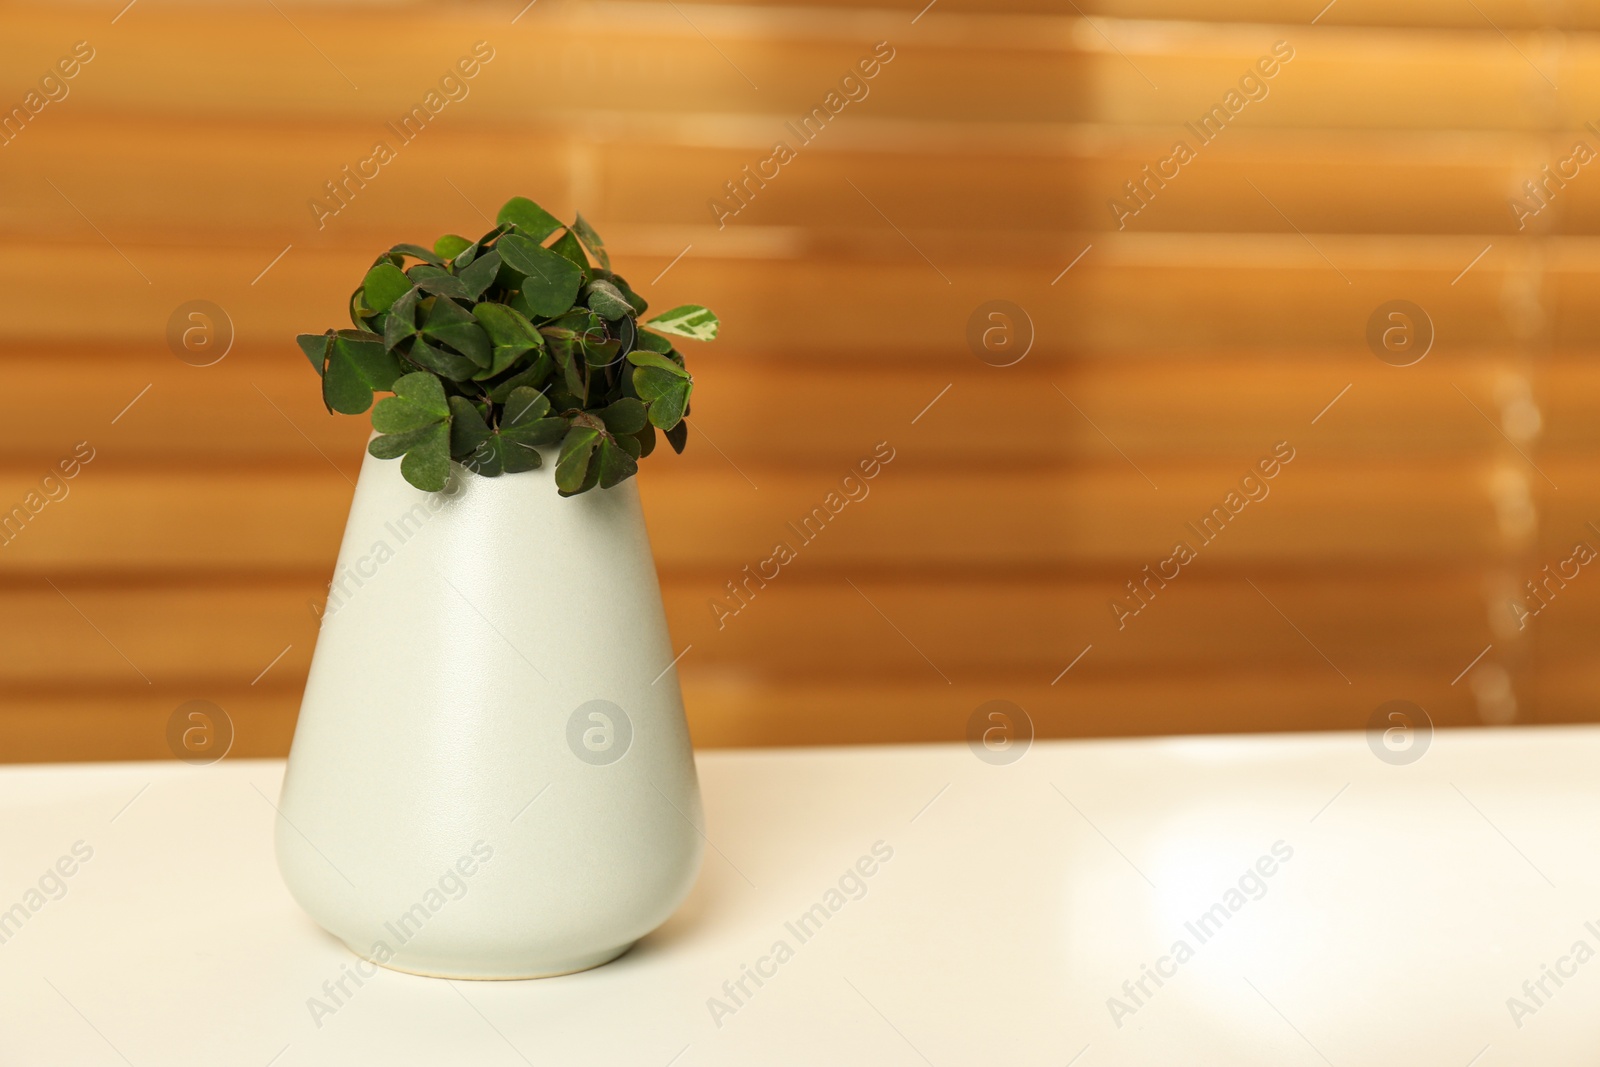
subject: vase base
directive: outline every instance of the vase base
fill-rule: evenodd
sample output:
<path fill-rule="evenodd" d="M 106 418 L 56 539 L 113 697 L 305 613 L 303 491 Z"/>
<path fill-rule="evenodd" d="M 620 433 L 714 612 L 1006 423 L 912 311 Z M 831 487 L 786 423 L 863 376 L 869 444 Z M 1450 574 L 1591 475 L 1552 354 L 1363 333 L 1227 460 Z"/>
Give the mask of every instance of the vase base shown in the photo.
<path fill-rule="evenodd" d="M 516 981 L 555 977 L 577 973 L 598 967 L 618 959 L 637 943 L 630 942 L 621 946 L 562 962 L 552 969 L 509 973 L 479 972 L 471 973 L 444 966 L 437 968 L 412 967 L 401 964 L 392 959 L 387 962 L 376 960 L 346 944 L 347 948 L 358 956 L 386 969 L 419 976 L 452 980 L 497 981 Z"/>

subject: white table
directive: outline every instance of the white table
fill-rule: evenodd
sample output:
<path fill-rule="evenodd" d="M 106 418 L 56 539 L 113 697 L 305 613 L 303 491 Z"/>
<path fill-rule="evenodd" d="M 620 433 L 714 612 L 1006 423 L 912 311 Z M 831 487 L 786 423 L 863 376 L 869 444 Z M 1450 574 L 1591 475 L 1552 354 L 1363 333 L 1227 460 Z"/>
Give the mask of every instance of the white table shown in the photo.
<path fill-rule="evenodd" d="M 0 769 L 0 909 L 10 908 L 80 841 L 94 852 L 0 947 L 0 1065 L 177 1065 L 630 1064 L 1064 1065 L 1571 1065 L 1600 1063 L 1600 959 L 1561 963 L 1577 940 L 1600 952 L 1600 728 L 1440 732 L 1420 762 L 1396 767 L 1375 759 L 1362 734 L 1039 743 L 1013 766 L 987 766 L 961 745 L 700 753 L 711 849 L 693 896 L 669 923 L 616 963 L 579 975 L 529 982 L 448 982 L 382 971 L 315 1024 L 308 1002 L 354 958 L 301 914 L 277 878 L 270 842 L 281 764 L 267 761 L 26 767 Z M 894 855 L 804 944 L 786 928 L 880 840 Z M 1280 842 L 1293 853 L 1203 944 L 1188 928 Z M 794 953 L 736 1005 L 722 988 L 783 939 Z M 1517 1021 L 1506 1004 L 1545 964 L 1571 973 Z M 1170 973 L 1136 1002 L 1122 988 L 1145 963 Z M 1180 938 L 1194 950 L 1186 961 L 1162 960 Z M 1113 1021 L 1111 996 L 1137 1010 Z M 708 997 L 736 1009 L 714 1021 Z"/>

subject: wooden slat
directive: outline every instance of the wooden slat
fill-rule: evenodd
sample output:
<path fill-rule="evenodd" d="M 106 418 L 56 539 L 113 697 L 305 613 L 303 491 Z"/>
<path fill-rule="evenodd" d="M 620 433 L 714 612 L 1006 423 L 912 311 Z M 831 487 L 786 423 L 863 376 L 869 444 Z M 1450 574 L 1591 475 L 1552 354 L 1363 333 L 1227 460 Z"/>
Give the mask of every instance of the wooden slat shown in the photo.
<path fill-rule="evenodd" d="M 1584 7 L 1542 8 L 1517 0 L 1477 0 L 1465 9 L 1449 0 L 1344 0 L 1317 20 L 1329 29 L 1345 27 L 1450 27 L 1479 30 L 1489 23 L 1504 30 L 1600 29 L 1600 14 Z M 1269 0 L 1100 0 L 1082 5 L 1085 14 L 1122 18 L 1199 21 L 1270 23 L 1281 22 L 1308 23 L 1327 6 L 1309 1 L 1291 6 Z M 1047 3 L 1030 0 L 1008 0 L 1004 10 L 1030 12 L 1047 9 Z M 971 9 L 958 3 L 957 10 Z"/>
<path fill-rule="evenodd" d="M 695 647 L 680 665 L 686 677 L 741 670 L 765 677 L 871 677 L 879 671 L 960 680 L 981 676 L 1052 677 L 1087 644 L 1095 646 L 1077 674 L 1110 678 L 1125 670 L 1247 669 L 1264 660 L 1312 669 L 1325 655 L 1352 679 L 1400 668 L 1449 674 L 1487 640 L 1490 604 L 1475 588 L 1470 572 L 1310 577 L 1212 567 L 1148 589 L 1149 605 L 1120 621 L 1107 605 L 1114 597 L 1137 606 L 1119 573 L 1071 580 L 918 578 L 887 580 L 859 574 L 854 587 L 843 578 L 803 573 L 745 586 L 743 603 L 727 593 L 722 574 L 669 575 L 663 590 L 675 642 Z M 0 610 L 31 622 L 0 651 L 0 689 L 148 685 L 168 688 L 298 687 L 308 669 L 325 589 L 315 578 L 285 577 L 269 582 L 241 580 L 134 587 L 74 581 L 20 583 L 0 590 Z M 1284 617 L 1315 638 L 1314 648 Z"/>
<path fill-rule="evenodd" d="M 0 657 L 0 687 L 38 690 L 65 683 L 75 688 L 154 685 L 165 691 L 190 687 L 198 694 L 213 689 L 235 690 L 267 685 L 279 688 L 304 685 L 318 624 L 310 605 L 320 606 L 323 589 L 315 579 L 294 578 L 267 583 L 239 581 L 211 584 L 112 586 L 65 581 L 52 588 L 42 581 L 0 590 L 0 603 L 31 621 L 12 635 Z"/>
<path fill-rule="evenodd" d="M 1268 97 L 1246 105 L 1240 116 L 1252 125 L 1323 128 L 1362 127 L 1389 129 L 1538 129 L 1548 123 L 1575 128 L 1584 120 L 1583 108 L 1593 106 L 1593 85 L 1585 74 L 1593 61 L 1592 38 L 1583 39 L 1563 63 L 1542 55 L 1551 73 L 1542 73 L 1490 26 L 1481 30 L 1425 33 L 1369 31 L 1307 33 L 1303 26 L 1114 22 L 1099 24 L 1112 43 L 1101 40 L 1094 75 L 1098 115 L 1113 122 L 1178 124 L 1212 108 L 1278 40 L 1289 41 L 1295 55 L 1273 79 Z M 1572 76 L 1577 90 L 1565 101 L 1553 86 Z"/>
<path fill-rule="evenodd" d="M 751 133 L 749 148 L 655 146 L 637 141 L 587 151 L 595 175 L 585 204 L 622 248 L 675 253 L 697 235 L 702 248 L 758 258 L 802 249 L 833 254 L 872 247 L 866 236 L 836 222 L 860 206 L 858 188 L 896 192 L 896 224 L 918 230 L 948 225 L 940 205 L 964 200 L 970 225 L 996 231 L 1000 246 L 1025 252 L 1040 227 L 1081 231 L 1188 232 L 1281 230 L 1281 217 L 1264 210 L 1263 191 L 1300 229 L 1313 233 L 1379 234 L 1460 233 L 1520 235 L 1523 221 L 1508 205 L 1525 180 L 1543 181 L 1541 168 L 1568 160 L 1575 139 L 1595 137 L 1577 128 L 1535 135 L 1413 135 L 1237 130 L 1161 185 L 1141 171 L 1169 157 L 1175 138 L 1190 136 L 1174 127 L 1066 127 L 1027 131 L 983 157 L 911 143 L 890 154 L 880 150 L 882 127 L 867 128 L 859 141 L 834 141 L 756 192 L 724 229 L 716 231 L 712 199 L 737 207 L 723 185 L 771 150 L 766 130 Z M 374 182 L 358 192 L 351 206 L 319 231 L 307 203 L 329 176 L 327 167 L 269 152 L 271 129 L 184 123 L 134 129 L 110 122 L 41 132 L 0 185 L 11 193 L 0 209 L 0 229 L 16 238 L 43 237 L 76 218 L 43 179 L 89 166 L 83 142 L 138 137 L 120 152 L 128 181 L 113 196 L 96 189 L 91 205 L 97 217 L 115 216 L 122 237 L 138 241 L 156 234 L 200 244 L 226 226 L 233 243 L 302 244 L 330 238 L 382 249 L 400 232 L 422 239 L 452 230 L 478 234 L 511 186 L 462 175 L 514 169 L 523 187 L 543 190 L 552 207 L 570 213 L 576 143 L 563 131 L 553 151 L 537 137 L 517 136 L 510 151 L 481 134 L 444 132 L 408 160 L 413 184 Z M 1600 184 L 1572 180 L 1529 223 L 1533 233 L 1592 234 L 1600 227 Z M 172 154 L 198 139 L 218 163 L 191 173 L 192 186 L 161 181 Z M 362 138 L 360 130 L 309 130 L 306 139 L 332 159 Z M 1125 190 L 1127 182 L 1142 183 L 1151 205 L 1125 217 L 1109 209 L 1114 197 L 1130 209 L 1141 206 Z M 986 196 L 997 164 L 1015 172 L 1003 203 Z M 450 192 L 416 204 L 415 184 Z M 918 173 L 916 196 L 902 195 L 905 171 Z M 448 188 L 452 180 L 471 200 Z"/>
<path fill-rule="evenodd" d="M 914 685 L 897 678 L 868 683 L 811 683 L 769 687 L 736 678 L 685 690 L 696 744 L 710 746 L 805 744 L 818 733 L 851 744 L 897 741 L 961 741 L 974 710 L 990 700 L 1006 699 L 1025 708 L 1039 737 L 1082 737 L 1188 733 L 1201 721 L 1212 732 L 1283 730 L 1285 708 L 1293 708 L 1296 729 L 1363 730 L 1378 705 L 1397 698 L 1421 704 L 1438 727 L 1481 723 L 1469 692 L 1444 680 L 1421 683 L 1411 671 L 1367 679 L 1359 686 L 1347 686 L 1330 672 L 1296 672 L 1265 668 L 1241 674 L 1210 673 L 1125 676 L 1107 680 L 1032 684 L 1005 679 L 948 686 L 937 680 Z"/>
<path fill-rule="evenodd" d="M 1505 443 L 1495 427 L 1527 388 L 1543 410 L 1537 449 L 1558 452 L 1600 447 L 1600 423 L 1592 418 L 1589 399 L 1600 390 L 1600 365 L 1577 353 L 1539 360 L 1517 375 L 1495 353 L 1454 353 L 1402 369 L 1380 363 L 1364 347 L 1296 352 L 1277 350 L 1066 358 L 1044 350 L 1009 368 L 991 368 L 970 357 L 799 358 L 709 347 L 693 352 L 697 382 L 692 423 L 706 434 L 672 467 L 725 470 L 733 462 L 809 468 L 825 476 L 855 461 L 874 429 L 917 419 L 915 461 L 972 467 L 1023 456 L 1031 468 L 1121 462 L 1121 457 L 1233 459 L 1303 427 L 1319 453 L 1408 461 L 1499 454 Z M 17 348 L 0 361 L 11 388 L 20 396 L 72 395 L 72 408 L 28 403 L 0 422 L 0 455 L 22 468 L 48 466 L 84 438 L 105 445 L 120 459 L 141 463 L 238 462 L 316 467 L 330 460 L 353 477 L 370 428 L 369 418 L 331 415 L 323 407 L 311 367 L 281 348 L 236 350 L 212 368 L 194 368 L 176 361 L 165 349 Z M 146 383 L 152 387 L 114 427 L 109 423 Z"/>
<path fill-rule="evenodd" d="M 1278 233 L 1249 236 L 1122 234 L 1094 239 L 1094 249 L 1054 288 L 1049 280 L 1084 249 L 1078 238 L 1061 238 L 1059 255 L 1023 263 L 984 263 L 964 254 L 954 233 L 915 236 L 933 266 L 885 225 L 878 259 L 768 261 L 756 272 L 743 260 L 685 257 L 649 294 L 658 307 L 692 296 L 715 308 L 725 322 L 720 347 L 821 346 L 854 353 L 888 347 L 974 358 L 966 343 L 968 320 L 980 305 L 1002 293 L 1028 311 L 1042 346 L 1063 350 L 1331 346 L 1358 343 L 1375 308 L 1401 293 L 1421 304 L 1433 318 L 1440 350 L 1512 346 L 1520 337 L 1500 309 L 1530 264 L 1519 250 L 1487 257 L 1454 286 L 1449 283 L 1484 247 L 1479 237 L 1379 238 Z M 0 269 L 0 280 L 16 297 L 9 326 L 13 340 L 44 343 L 66 335 L 85 343 L 151 343 L 181 302 L 210 298 L 229 312 L 241 344 L 275 346 L 291 363 L 303 359 L 290 343 L 295 333 L 342 324 L 348 296 L 372 251 L 293 249 L 257 287 L 250 283 L 276 254 L 271 248 L 186 250 L 121 243 L 121 253 L 95 238 L 81 244 L 17 245 Z M 1554 240 L 1546 253 L 1543 302 L 1555 343 L 1571 346 L 1600 342 L 1600 319 L 1587 295 L 1600 277 L 1600 238 Z M 617 263 L 624 272 L 648 278 L 667 266 L 672 255 L 638 256 L 622 249 Z M 95 314 L 84 316 L 75 280 L 95 277 Z M 929 311 L 914 316 L 885 316 L 881 307 L 920 307 L 926 301 Z M 1150 314 L 1147 293 L 1162 292 L 1161 314 Z M 820 300 L 830 310 L 819 317 L 810 305 Z M 1264 314 L 1263 309 L 1293 309 L 1293 315 Z M 864 227 L 872 208 L 860 205 Z"/>
<path fill-rule="evenodd" d="M 669 227 L 704 227 L 718 218 L 707 206 L 713 197 L 735 207 L 723 184 L 768 155 L 784 121 L 726 118 L 681 129 L 660 123 L 627 130 L 621 143 L 588 144 L 585 119 L 495 134 L 471 128 L 441 129 L 407 149 L 405 180 L 378 178 L 355 191 L 352 206 L 318 229 L 306 202 L 374 136 L 368 126 L 325 120 L 299 129 L 295 154 L 276 150 L 281 124 L 170 119 L 131 121 L 93 116 L 29 130 L 1 181 L 0 230 L 18 239 L 57 232 L 71 210 L 45 181 L 83 173 L 107 153 L 118 157 L 121 183 L 95 190 L 90 206 L 132 241 L 155 235 L 202 245 L 224 228 L 232 243 L 286 244 L 329 237 L 385 248 L 399 232 L 423 239 L 455 229 L 477 234 L 509 189 L 496 175 L 509 172 L 565 214 L 580 205 L 626 246 L 671 238 Z M 969 226 L 1002 231 L 1117 229 L 1107 202 L 1115 196 L 1135 208 L 1124 183 L 1146 180 L 1141 168 L 1169 157 L 1175 139 L 1196 140 L 1177 122 L 1122 126 L 1097 123 L 1018 126 L 1009 141 L 981 121 L 961 127 L 982 153 L 941 123 L 914 126 L 863 116 L 855 127 L 838 127 L 754 196 L 719 239 L 766 227 L 794 228 L 808 247 L 835 249 L 851 237 L 835 220 L 860 204 L 856 189 L 899 190 L 894 213 L 901 227 L 941 228 L 950 221 L 942 206 L 960 199 Z M 1169 182 L 1150 184 L 1152 206 L 1125 221 L 1137 232 L 1260 229 L 1266 221 L 1253 180 L 1303 229 L 1319 233 L 1519 233 L 1517 216 L 1506 206 L 1510 192 L 1570 155 L 1574 139 L 1595 137 L 1578 127 L 1526 133 L 1282 130 L 1241 124 L 1228 130 Z M 1535 220 L 1536 232 L 1593 233 L 1600 221 L 1600 184 L 1573 180 Z M 181 176 L 171 175 L 171 157 L 198 144 L 205 148 Z M 988 195 L 998 166 L 1009 172 L 1004 200 Z M 916 174 L 914 196 L 902 188 L 907 171 Z M 417 200 L 416 187 L 438 189 L 441 195 Z"/>
<path fill-rule="evenodd" d="M 1600 13 L 1578 6 L 1540 8 L 1520 0 L 1478 0 L 1466 9 L 1450 0 L 1343 0 L 1316 21 L 1330 29 L 1358 26 L 1481 29 L 1487 21 L 1505 30 L 1600 30 Z M 1098 21 L 1103 18 L 1304 25 L 1323 12 L 1326 1 L 1286 5 L 1278 0 L 1084 0 L 1076 9 Z M 945 15 L 1058 15 L 1062 8 L 1053 0 L 942 0 L 921 21 L 937 26 Z M 700 6 L 728 5 L 742 8 L 791 7 L 794 0 L 700 0 Z M 851 10 L 857 6 L 850 0 L 807 0 L 807 9 Z"/>
<path fill-rule="evenodd" d="M 1026 17 L 1014 19 L 953 16 L 913 29 L 901 12 L 878 8 L 844 17 L 827 9 L 762 15 L 726 8 L 706 7 L 694 26 L 659 4 L 626 4 L 609 16 L 585 7 L 532 15 L 511 33 L 499 12 L 412 10 L 404 20 L 376 19 L 364 10 L 302 10 L 292 25 L 276 12 L 234 8 L 210 17 L 153 7 L 118 22 L 115 41 L 91 63 L 75 88 L 81 110 L 125 108 L 267 119 L 291 115 L 361 115 L 381 125 L 416 99 L 479 39 L 491 40 L 497 51 L 453 116 L 447 106 L 440 122 L 488 123 L 521 116 L 530 98 L 553 110 L 801 113 L 809 108 L 880 39 L 892 39 L 900 53 L 882 78 L 881 117 L 941 119 L 1001 114 L 1015 121 L 1074 120 L 1092 112 L 1113 122 L 1178 122 L 1217 100 L 1277 40 L 1292 36 L 1297 55 L 1252 121 L 1277 126 L 1518 129 L 1542 126 L 1552 112 L 1575 128 L 1593 110 L 1597 59 L 1592 36 L 1573 36 L 1559 59 L 1531 45 L 1520 55 L 1490 23 L 1448 32 L 1310 30 L 1308 14 L 1264 25 Z M 22 69 L 44 69 L 86 29 L 77 12 L 21 7 L 7 19 Z M 1525 93 L 1548 91 L 1547 108 L 1528 108 Z M 1531 52 L 1551 68 L 1544 74 L 1524 56 Z M 262 92 L 262 71 L 270 71 L 271 92 Z"/>
<path fill-rule="evenodd" d="M 1094 647 L 1072 671 L 1107 681 L 1129 672 L 1207 670 L 1247 672 L 1263 661 L 1310 670 L 1320 664 L 1332 678 L 1362 679 L 1404 668 L 1449 676 L 1483 645 L 1489 607 L 1465 575 L 1270 576 L 1232 568 L 1213 568 L 1147 587 L 1149 600 L 1139 614 L 1118 619 L 1108 606 L 1113 597 L 1137 606 L 1122 574 L 1077 581 L 859 581 L 860 592 L 827 582 L 758 590 L 740 613 L 713 626 L 708 601 L 720 591 L 713 583 L 697 598 L 674 582 L 673 630 L 706 654 L 695 670 L 760 662 L 773 673 L 869 677 L 878 670 L 945 675 L 957 683 L 986 674 L 1050 680 L 1088 645 Z M 1395 605 L 1384 612 L 1373 609 L 1378 602 Z"/>
<path fill-rule="evenodd" d="M 1576 662 L 1548 663 L 1532 674 L 1521 694 L 1521 705 L 1524 715 L 1538 722 L 1557 723 L 1593 723 L 1600 714 L 1596 706 L 1595 692 L 1600 688 L 1600 668 L 1589 657 Z"/>
<path fill-rule="evenodd" d="M 892 435 L 909 459 L 903 467 L 888 466 L 868 486 L 870 495 L 829 522 L 813 553 L 835 568 L 890 565 L 1003 567 L 1146 562 L 1167 556 L 1174 541 L 1218 506 L 1271 445 L 1226 467 L 1150 466 L 1143 476 L 1127 463 L 1056 473 L 953 474 L 914 465 L 915 434 Z M 234 571 L 245 561 L 255 571 L 331 568 L 352 486 L 335 473 L 258 471 L 119 471 L 109 452 L 79 473 L 68 498 L 47 506 L 1 551 L 4 572 L 57 575 L 73 569 L 181 572 Z M 1408 479 L 1395 479 L 1392 463 L 1357 464 L 1318 458 L 1309 443 L 1269 486 L 1270 496 L 1245 510 L 1205 552 L 1220 560 L 1254 560 L 1299 565 L 1404 560 L 1462 563 L 1490 558 L 1502 547 L 1492 501 L 1497 465 L 1416 464 Z M 665 569 L 722 568 L 765 559 L 779 538 L 799 539 L 788 527 L 821 506 L 849 470 L 841 468 L 831 477 L 747 467 L 744 472 L 678 469 L 664 456 L 640 481 L 658 560 Z M 1546 459 L 1540 466 L 1576 497 L 1594 499 L 1594 475 L 1585 467 Z M 0 475 L 0 501 L 23 501 L 38 479 L 14 470 Z"/>
<path fill-rule="evenodd" d="M 1363 729 L 1376 706 L 1394 698 L 1421 703 L 1438 727 L 1480 723 L 1470 692 L 1443 679 L 1421 683 L 1413 672 L 1376 675 L 1349 686 L 1326 670 L 1295 671 L 1276 668 L 1237 673 L 1207 672 L 1076 679 L 1071 675 L 1056 685 L 1001 677 L 950 684 L 882 674 L 871 680 L 785 680 L 777 684 L 734 673 L 684 680 L 684 696 L 695 746 L 718 747 L 816 744 L 819 738 L 848 744 L 964 740 L 968 720 L 979 706 L 995 698 L 1013 701 L 1027 711 L 1038 737 L 1089 737 L 1192 732 L 1198 723 L 1219 732 L 1283 730 L 1285 708 L 1295 709 L 1295 729 Z M 280 756 L 286 753 L 298 704 L 298 693 L 242 690 L 158 690 L 142 687 L 114 692 L 13 697 L 0 710 L 0 759 L 6 762 L 91 759 L 170 758 L 164 732 L 173 710 L 190 699 L 205 699 L 225 709 L 235 726 L 237 758 Z M 1575 700 L 1592 676 L 1568 682 L 1569 699 L 1554 703 L 1550 721 L 1585 721 L 1593 718 Z"/>
<path fill-rule="evenodd" d="M 0 705 L 0 763 L 99 760 L 159 760 L 175 758 L 166 740 L 169 721 L 178 707 L 193 700 L 203 700 L 223 709 L 233 727 L 234 739 L 228 758 L 281 758 L 288 752 L 300 695 L 280 688 L 216 687 L 189 685 L 169 689 L 140 685 L 136 687 L 84 692 L 8 693 Z"/>

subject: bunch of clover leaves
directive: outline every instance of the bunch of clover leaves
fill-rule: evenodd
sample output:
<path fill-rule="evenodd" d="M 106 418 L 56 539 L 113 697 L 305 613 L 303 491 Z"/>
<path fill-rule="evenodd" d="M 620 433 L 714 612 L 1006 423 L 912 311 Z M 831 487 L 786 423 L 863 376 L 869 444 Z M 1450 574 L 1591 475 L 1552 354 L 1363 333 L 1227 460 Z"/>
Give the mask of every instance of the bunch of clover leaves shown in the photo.
<path fill-rule="evenodd" d="M 441 491 L 449 480 L 451 459 L 483 477 L 526 471 L 541 466 L 539 447 L 559 445 L 554 478 L 563 497 L 615 485 L 636 473 L 638 460 L 654 449 L 658 429 L 679 454 L 685 445 L 692 379 L 670 338 L 715 339 L 720 321 L 703 306 L 683 305 L 640 324 L 648 305 L 613 271 L 603 242 L 580 215 L 570 228 L 527 198 L 516 197 L 499 210 L 496 228 L 474 242 L 453 234 L 440 237 L 432 249 L 401 243 L 378 257 L 349 302 L 354 329 L 300 335 L 296 340 L 322 378 L 323 399 L 329 411 L 358 415 L 373 407 L 370 453 L 380 459 L 402 458 L 401 473 L 410 484 L 425 491 Z M 393 393 L 372 407 L 375 390 Z"/>

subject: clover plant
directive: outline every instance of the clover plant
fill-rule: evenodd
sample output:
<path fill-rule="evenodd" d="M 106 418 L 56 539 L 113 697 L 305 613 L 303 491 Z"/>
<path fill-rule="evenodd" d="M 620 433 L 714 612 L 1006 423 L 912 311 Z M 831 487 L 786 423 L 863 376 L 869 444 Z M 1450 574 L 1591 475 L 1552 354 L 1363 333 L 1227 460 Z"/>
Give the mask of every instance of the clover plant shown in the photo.
<path fill-rule="evenodd" d="M 540 446 L 558 446 L 554 480 L 563 497 L 615 485 L 636 473 L 638 460 L 655 449 L 657 430 L 681 454 L 693 381 L 672 339 L 714 340 L 720 321 L 703 306 L 683 305 L 640 323 L 648 305 L 611 267 L 605 245 L 581 215 L 568 227 L 527 198 L 516 197 L 501 207 L 495 228 L 475 241 L 446 234 L 431 249 L 400 243 L 378 257 L 349 301 L 354 329 L 299 335 L 298 343 L 322 378 L 323 399 L 329 411 L 358 415 L 372 408 L 373 437 L 367 450 L 380 460 L 400 458 L 403 477 L 419 490 L 443 490 L 453 459 L 482 477 L 527 471 L 541 466 Z M 373 404 L 375 391 L 390 394 Z"/>

